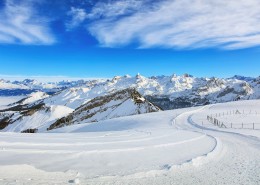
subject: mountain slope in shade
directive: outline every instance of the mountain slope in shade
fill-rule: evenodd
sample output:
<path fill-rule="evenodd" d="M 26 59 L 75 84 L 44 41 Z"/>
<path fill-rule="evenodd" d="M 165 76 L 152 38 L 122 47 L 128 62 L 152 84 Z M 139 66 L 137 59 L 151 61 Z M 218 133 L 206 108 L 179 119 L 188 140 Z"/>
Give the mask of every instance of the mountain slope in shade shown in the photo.
<path fill-rule="evenodd" d="M 60 119 L 53 124 L 48 128 L 49 130 L 69 125 L 82 123 L 93 122 L 115 118 L 120 117 L 133 115 L 147 113 L 160 111 L 160 108 L 154 105 L 148 101 L 143 97 L 133 88 L 129 88 L 124 90 L 118 91 L 109 95 L 101 96 L 98 97 L 81 106 L 68 116 Z"/>

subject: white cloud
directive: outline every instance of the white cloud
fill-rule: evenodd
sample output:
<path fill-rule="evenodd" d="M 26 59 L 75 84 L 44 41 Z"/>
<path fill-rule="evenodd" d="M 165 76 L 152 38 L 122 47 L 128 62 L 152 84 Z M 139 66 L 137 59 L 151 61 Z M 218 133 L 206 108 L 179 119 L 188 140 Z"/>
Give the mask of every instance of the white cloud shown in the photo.
<path fill-rule="evenodd" d="M 6 0 L 5 6 L 1 12 L 0 10 L 0 43 L 17 44 L 51 44 L 55 42 L 55 40 L 49 30 L 45 20 L 40 17 L 36 16 L 30 3 L 30 1 L 17 3 L 17 1 L 10 0 Z"/>
<path fill-rule="evenodd" d="M 216 1 L 208 0 L 165 0 L 159 2 L 152 7 L 146 6 L 127 16 L 113 18 L 114 10 L 106 9 L 106 15 L 110 15 L 94 21 L 89 28 L 90 33 L 97 38 L 101 45 L 108 47 L 115 47 L 127 45 L 137 41 L 142 48 L 157 47 L 161 47 L 182 49 L 214 47 L 229 49 L 236 49 L 260 46 L 260 0 L 220 0 Z M 125 2 L 122 0 L 116 3 Z M 123 9 L 128 9 L 124 7 Z"/>
<path fill-rule="evenodd" d="M 66 24 L 68 30 L 72 29 L 78 26 L 84 21 L 87 19 L 87 14 L 84 9 L 80 8 L 71 7 L 71 9 L 68 13 L 69 16 L 71 16 L 71 20 Z"/>
<path fill-rule="evenodd" d="M 70 11 L 66 14 L 70 17 L 70 19 L 66 24 L 67 30 L 71 30 L 81 25 L 84 21 L 89 20 L 95 20 L 101 18 L 112 18 L 114 17 L 132 13 L 140 9 L 141 7 L 147 0 L 125 0 L 123 1 L 108 1 L 107 3 L 103 2 L 98 2 L 95 4 L 90 12 L 85 12 L 87 11 L 83 8 L 75 7 L 71 7 Z"/>
<path fill-rule="evenodd" d="M 117 1 L 108 1 L 108 3 L 103 2 L 99 2 L 93 7 L 91 12 L 88 14 L 88 18 L 92 19 L 96 19 L 102 17 L 108 18 L 111 17 L 123 15 L 128 14 L 130 14 L 140 9 L 142 6 L 148 0 L 121 0 Z"/>

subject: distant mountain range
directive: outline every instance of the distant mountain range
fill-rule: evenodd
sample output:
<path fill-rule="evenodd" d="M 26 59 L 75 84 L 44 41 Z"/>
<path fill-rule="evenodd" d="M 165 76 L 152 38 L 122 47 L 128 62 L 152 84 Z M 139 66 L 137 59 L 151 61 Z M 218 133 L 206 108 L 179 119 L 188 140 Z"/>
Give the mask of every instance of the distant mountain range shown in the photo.
<path fill-rule="evenodd" d="M 139 74 L 133 77 L 128 75 L 122 76 L 117 76 L 109 80 L 73 81 L 75 82 L 64 81 L 56 83 L 43 83 L 33 80 L 25 80 L 21 82 L 16 81 L 14 82 L 0 80 L 0 95 L 26 95 L 31 94 L 25 98 L 15 103 L 10 105 L 4 110 L 0 110 L 0 127 L 3 131 L 30 132 L 40 131 L 41 132 L 73 124 L 85 123 L 89 123 L 118 117 L 164 110 L 196 106 L 223 102 L 253 99 L 260 99 L 260 77 L 256 78 L 252 78 L 240 76 L 235 76 L 231 78 L 198 78 L 187 74 L 181 75 L 145 77 Z"/>
<path fill-rule="evenodd" d="M 27 95 L 33 92 L 41 91 L 46 92 L 49 94 L 52 94 L 58 91 L 63 90 L 67 88 L 72 87 L 84 85 L 90 82 L 90 81 L 79 80 L 77 81 L 68 81 L 52 82 L 46 83 L 40 82 L 36 80 L 30 79 L 26 79 L 22 81 L 12 81 L 8 80 L 0 79 L 0 96 L 14 96 Z M 94 83 L 100 82 L 102 80 L 97 81 L 93 80 Z"/>
<path fill-rule="evenodd" d="M 33 80 L 16 81 L 12 82 L 3 80 L 0 80 L 0 96 L 21 95 L 27 95 L 33 92 L 41 91 L 53 96 L 49 97 L 48 103 L 58 105 L 65 105 L 74 109 L 96 97 L 108 94 L 118 90 L 130 88 L 134 88 L 150 101 L 161 107 L 163 109 L 170 109 L 194 106 L 222 102 L 233 101 L 243 99 L 260 99 L 260 93 L 259 86 L 260 81 L 260 77 L 255 78 L 239 76 L 235 76 L 231 78 L 199 78 L 186 74 L 180 76 L 176 75 L 168 76 L 162 76 L 144 77 L 139 74 L 133 77 L 128 75 L 122 76 L 116 76 L 112 79 L 108 80 L 96 80 L 86 81 L 82 80 L 76 81 L 65 81 L 54 83 L 43 83 Z"/>

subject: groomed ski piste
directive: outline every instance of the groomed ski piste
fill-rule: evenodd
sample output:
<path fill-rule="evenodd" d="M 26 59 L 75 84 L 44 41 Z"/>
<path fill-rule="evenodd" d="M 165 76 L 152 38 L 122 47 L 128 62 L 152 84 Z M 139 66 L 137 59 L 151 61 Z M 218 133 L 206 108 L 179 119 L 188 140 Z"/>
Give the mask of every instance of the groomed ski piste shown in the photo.
<path fill-rule="evenodd" d="M 0 132 L 0 184 L 116 184 L 120 185 L 135 184 L 177 184 L 209 184 L 213 185 L 226 184 L 246 184 L 255 185 L 260 184 L 260 124 L 260 100 L 250 100 L 182 109 L 118 118 L 94 123 L 85 123 L 65 127 L 48 132 L 35 134 L 4 132 Z M 208 117 L 218 119 L 218 124 L 211 121 Z"/>

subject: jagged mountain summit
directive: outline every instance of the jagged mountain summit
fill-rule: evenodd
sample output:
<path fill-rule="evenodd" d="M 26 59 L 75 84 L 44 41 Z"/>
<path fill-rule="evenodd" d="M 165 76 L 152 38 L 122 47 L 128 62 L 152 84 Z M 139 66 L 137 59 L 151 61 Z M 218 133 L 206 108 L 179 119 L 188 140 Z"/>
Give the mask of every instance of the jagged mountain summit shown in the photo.
<path fill-rule="evenodd" d="M 159 108 L 148 101 L 138 93 L 135 89 L 130 88 L 123 90 L 117 91 L 111 94 L 97 97 L 78 107 L 74 110 L 68 106 L 60 104 L 55 104 L 59 99 L 59 94 L 55 95 L 49 96 L 41 92 L 34 93 L 29 96 L 28 97 L 10 105 L 10 107 L 0 111 L 0 128 L 2 131 L 25 132 L 42 132 L 56 128 L 73 124 L 88 123 L 125 116 L 154 112 L 160 111 L 160 108 Z M 56 101 L 53 100 L 57 97 Z M 42 99 L 38 98 L 42 96 Z M 73 104 L 74 107 L 77 104 Z"/>

